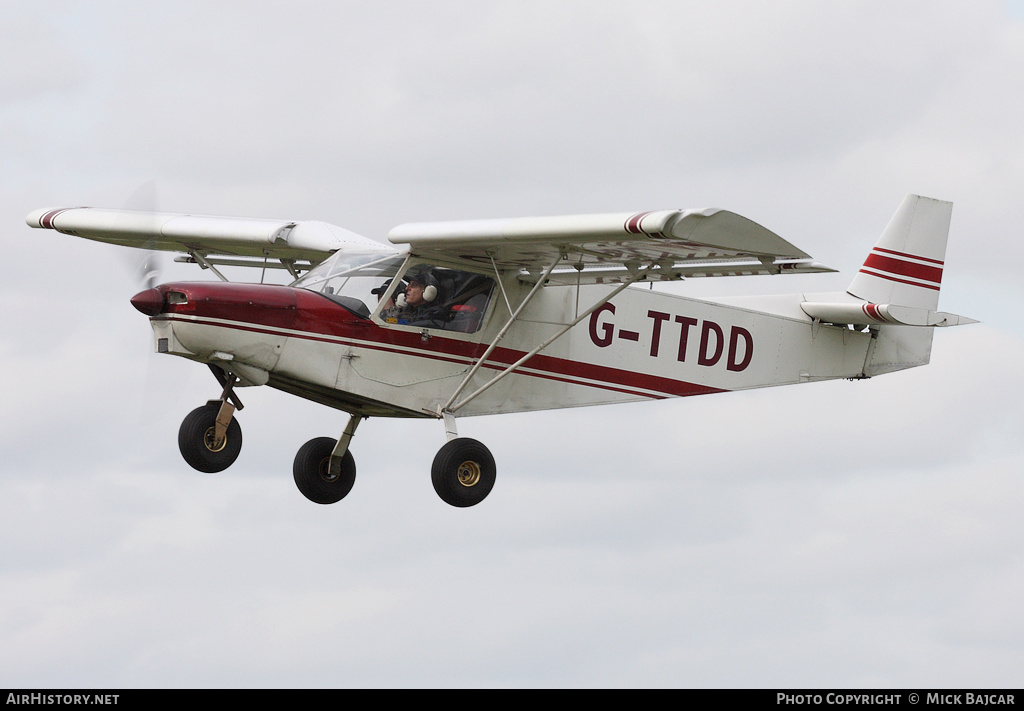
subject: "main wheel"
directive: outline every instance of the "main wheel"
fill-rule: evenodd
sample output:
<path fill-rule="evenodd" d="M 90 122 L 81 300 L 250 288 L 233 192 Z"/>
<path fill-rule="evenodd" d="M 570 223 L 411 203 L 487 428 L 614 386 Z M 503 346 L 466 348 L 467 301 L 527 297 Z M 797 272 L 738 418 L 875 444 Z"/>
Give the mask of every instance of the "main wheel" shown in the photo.
<path fill-rule="evenodd" d="M 309 500 L 319 504 L 330 504 L 335 503 L 345 497 L 353 487 L 356 474 L 356 466 L 351 451 L 347 450 L 342 460 L 340 473 L 331 473 L 330 468 L 330 459 L 337 440 L 327 437 L 319 437 L 311 440 L 302 446 L 297 453 L 293 465 L 293 476 L 298 489 Z"/>
<path fill-rule="evenodd" d="M 208 403 L 189 413 L 183 421 L 179 429 L 178 438 L 179 449 L 186 462 L 196 470 L 208 473 L 220 472 L 229 467 L 238 457 L 242 444 L 242 433 L 238 420 L 233 417 L 227 431 L 225 439 L 218 447 L 215 440 L 215 432 L 216 418 L 220 408 L 219 403 Z"/>
<path fill-rule="evenodd" d="M 486 446 L 476 440 L 468 438 L 457 438 L 446 443 L 438 452 L 434 459 L 431 473 L 433 486 L 441 499 L 452 506 L 467 507 L 480 503 L 490 492 L 496 480 L 496 468 L 494 460 Z"/>

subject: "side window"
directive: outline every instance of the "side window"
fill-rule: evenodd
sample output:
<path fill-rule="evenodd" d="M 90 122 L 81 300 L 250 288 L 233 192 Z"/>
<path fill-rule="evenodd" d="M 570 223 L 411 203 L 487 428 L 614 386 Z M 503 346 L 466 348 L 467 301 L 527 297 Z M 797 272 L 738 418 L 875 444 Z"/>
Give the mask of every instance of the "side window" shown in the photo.
<path fill-rule="evenodd" d="M 494 281 L 488 276 L 426 264 L 418 264 L 409 268 L 387 300 L 380 314 L 382 319 L 388 323 L 469 333 L 473 333 L 479 330 L 494 288 Z"/>

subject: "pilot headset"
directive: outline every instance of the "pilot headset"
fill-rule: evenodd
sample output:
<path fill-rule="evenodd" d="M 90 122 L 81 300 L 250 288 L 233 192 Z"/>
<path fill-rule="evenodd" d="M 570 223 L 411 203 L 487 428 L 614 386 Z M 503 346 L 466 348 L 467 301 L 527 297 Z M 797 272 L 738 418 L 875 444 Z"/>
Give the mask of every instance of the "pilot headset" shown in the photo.
<path fill-rule="evenodd" d="M 417 282 L 424 286 L 422 297 L 425 303 L 432 303 L 438 297 L 438 283 L 436 278 L 428 270 L 423 272 L 407 275 L 404 279 L 410 283 Z M 406 307 L 406 295 L 402 292 L 396 301 L 396 305 L 400 308 Z"/>
<path fill-rule="evenodd" d="M 423 294 L 424 301 L 429 303 L 434 301 L 437 297 L 438 293 L 438 288 L 436 284 L 436 279 L 431 275 L 427 275 L 428 282 L 425 286 Z"/>
<path fill-rule="evenodd" d="M 424 271 L 417 274 L 413 274 L 405 278 L 411 283 L 414 281 L 421 283 L 424 287 L 423 294 L 424 301 L 428 303 L 432 302 L 438 297 L 438 282 L 435 276 L 430 271 Z"/>

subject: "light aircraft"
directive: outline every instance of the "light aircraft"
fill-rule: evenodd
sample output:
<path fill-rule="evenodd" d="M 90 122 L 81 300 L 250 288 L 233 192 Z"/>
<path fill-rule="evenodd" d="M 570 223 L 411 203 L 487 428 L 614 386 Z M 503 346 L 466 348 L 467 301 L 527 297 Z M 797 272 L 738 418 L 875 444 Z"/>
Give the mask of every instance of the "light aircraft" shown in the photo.
<path fill-rule="evenodd" d="M 206 363 L 218 381 L 221 395 L 189 413 L 180 426 L 178 442 L 185 461 L 199 471 L 218 472 L 234 463 L 242 444 L 237 387 L 266 385 L 346 412 L 350 416 L 339 438 L 314 438 L 298 449 L 292 472 L 299 491 L 316 504 L 335 503 L 351 491 L 357 470 L 349 447 L 359 423 L 367 417 L 433 418 L 443 422 L 447 439 L 433 461 L 431 476 L 436 493 L 447 503 L 462 508 L 482 502 L 495 484 L 496 462 L 482 442 L 457 436 L 457 417 L 650 400 L 843 378 L 866 378 L 928 363 L 934 327 L 973 323 L 972 319 L 937 311 L 952 204 L 911 194 L 905 199 L 845 292 L 696 299 L 639 287 L 640 283 L 704 277 L 833 272 L 769 230 L 732 212 L 709 209 L 404 224 L 390 231 L 390 246 L 322 222 L 237 218 L 86 208 L 39 209 L 26 217 L 29 226 L 120 245 L 173 252 L 215 274 L 221 281 L 163 283 L 139 292 L 130 302 L 151 319 L 156 351 Z M 288 286 L 227 282 L 219 265 L 286 268 L 295 280 Z"/>

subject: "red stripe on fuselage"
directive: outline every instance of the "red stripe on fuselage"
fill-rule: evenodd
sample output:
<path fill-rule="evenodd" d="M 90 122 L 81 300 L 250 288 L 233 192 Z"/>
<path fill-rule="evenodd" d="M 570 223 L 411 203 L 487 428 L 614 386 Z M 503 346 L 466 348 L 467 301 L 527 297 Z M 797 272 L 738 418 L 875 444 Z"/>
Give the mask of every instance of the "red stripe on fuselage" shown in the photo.
<path fill-rule="evenodd" d="M 684 396 L 722 392 L 726 390 L 610 368 L 545 356 L 538 355 L 516 370 L 517 374 L 655 399 L 663 399 L 669 396 Z M 164 316 L 155 318 L 243 331 L 337 344 L 406 356 L 469 366 L 472 361 L 419 349 L 404 350 L 375 342 L 356 341 L 307 332 L 292 332 L 286 333 L 257 326 L 206 320 L 200 317 Z M 498 348 L 482 367 L 499 372 L 521 358 L 526 353 Z M 499 351 L 510 355 L 500 358 Z M 582 379 L 595 380 L 600 382 L 586 382 Z"/>
<path fill-rule="evenodd" d="M 207 318 L 223 319 L 234 323 L 204 322 L 209 325 L 330 342 L 468 365 L 485 352 L 486 345 L 443 337 L 435 330 L 426 341 L 416 332 L 382 327 L 371 321 L 358 318 L 322 295 L 307 290 L 276 286 L 205 282 L 161 285 L 160 291 L 183 291 L 190 294 L 188 308 L 176 309 L 186 321 Z M 539 354 L 520 367 L 517 373 L 648 397 L 681 396 L 716 393 L 725 390 L 668 378 Z M 501 370 L 522 358 L 527 351 L 496 347 L 484 367 Z M 287 329 L 291 333 L 276 333 L 265 328 Z M 174 311 L 158 318 L 175 318 Z M 572 378 L 597 381 L 590 383 Z"/>

